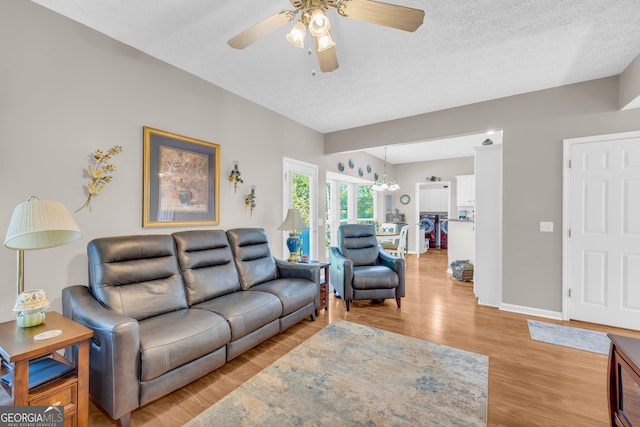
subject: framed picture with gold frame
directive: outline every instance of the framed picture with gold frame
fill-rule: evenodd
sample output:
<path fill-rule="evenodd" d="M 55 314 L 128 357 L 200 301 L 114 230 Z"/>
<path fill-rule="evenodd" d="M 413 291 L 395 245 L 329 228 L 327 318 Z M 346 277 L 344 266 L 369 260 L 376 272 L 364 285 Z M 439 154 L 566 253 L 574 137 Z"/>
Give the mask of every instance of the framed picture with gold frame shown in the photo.
<path fill-rule="evenodd" d="M 143 227 L 165 227 L 215 225 L 220 224 L 219 207 L 220 145 L 152 128 L 144 126 L 143 203 Z"/>

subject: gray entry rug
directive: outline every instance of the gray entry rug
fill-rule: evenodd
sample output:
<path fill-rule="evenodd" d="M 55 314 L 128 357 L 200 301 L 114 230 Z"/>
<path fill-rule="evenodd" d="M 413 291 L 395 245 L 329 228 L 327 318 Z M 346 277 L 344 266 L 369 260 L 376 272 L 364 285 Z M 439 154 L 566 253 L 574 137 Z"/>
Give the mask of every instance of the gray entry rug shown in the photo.
<path fill-rule="evenodd" d="M 272 364 L 188 423 L 188 427 L 205 426 L 479 426 L 487 425 L 488 356 L 478 354 L 345 321 L 331 324 Z"/>
<path fill-rule="evenodd" d="M 602 354 L 609 354 L 610 341 L 605 333 L 550 323 L 528 320 L 528 324 L 531 338 L 535 340 L 549 343 Z"/>

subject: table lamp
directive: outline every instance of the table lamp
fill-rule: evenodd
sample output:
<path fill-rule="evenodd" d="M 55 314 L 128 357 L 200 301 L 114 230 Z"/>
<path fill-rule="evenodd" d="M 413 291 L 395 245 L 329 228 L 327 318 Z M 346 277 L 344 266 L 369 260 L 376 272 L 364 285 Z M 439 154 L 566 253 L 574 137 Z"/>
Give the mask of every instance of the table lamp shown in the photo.
<path fill-rule="evenodd" d="M 34 295 L 34 291 L 24 292 L 24 251 L 49 248 L 63 245 L 78 239 L 82 236 L 78 226 L 69 212 L 62 203 L 50 200 L 40 200 L 32 195 L 26 202 L 20 204 L 14 209 L 4 243 L 4 247 L 17 250 L 17 292 L 19 300 L 27 295 Z M 36 295 L 42 295 L 38 291 Z M 46 299 L 46 293 L 42 298 Z"/>
<path fill-rule="evenodd" d="M 309 230 L 309 226 L 302 220 L 299 209 L 294 208 L 290 208 L 282 224 L 278 228 L 278 230 L 289 231 L 289 237 L 287 240 L 287 247 L 290 253 L 288 261 L 294 263 L 298 261 L 297 255 L 301 244 L 301 240 L 297 234 L 297 230 Z"/>

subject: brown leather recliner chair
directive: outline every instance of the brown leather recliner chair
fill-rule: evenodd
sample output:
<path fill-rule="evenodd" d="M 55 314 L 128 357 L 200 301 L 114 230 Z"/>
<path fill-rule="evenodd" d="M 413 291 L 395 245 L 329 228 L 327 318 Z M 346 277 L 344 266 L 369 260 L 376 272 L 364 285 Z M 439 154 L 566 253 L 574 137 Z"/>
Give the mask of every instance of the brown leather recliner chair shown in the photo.
<path fill-rule="evenodd" d="M 333 288 L 345 302 L 346 310 L 349 311 L 351 302 L 355 300 L 379 300 L 394 298 L 399 308 L 401 307 L 401 298 L 405 296 L 405 260 L 386 253 L 378 244 L 374 226 L 367 224 L 344 224 L 338 228 L 338 247 L 330 247 L 330 281 Z"/>

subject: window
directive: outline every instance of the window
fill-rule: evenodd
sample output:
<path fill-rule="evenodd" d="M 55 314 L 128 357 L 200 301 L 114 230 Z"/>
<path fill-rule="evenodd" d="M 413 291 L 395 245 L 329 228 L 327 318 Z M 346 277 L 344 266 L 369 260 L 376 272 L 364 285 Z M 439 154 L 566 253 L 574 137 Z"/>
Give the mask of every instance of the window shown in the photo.
<path fill-rule="evenodd" d="M 375 201 L 374 192 L 371 184 L 363 185 L 361 184 L 356 186 L 357 196 L 356 200 L 357 220 L 358 223 L 375 223 Z"/>
<path fill-rule="evenodd" d="M 373 190 L 371 184 L 366 184 L 343 182 L 328 180 L 326 183 L 326 226 L 327 232 L 326 239 L 327 257 L 329 246 L 337 244 L 337 230 L 340 224 L 353 223 L 363 223 L 376 224 L 376 194 Z"/>
<path fill-rule="evenodd" d="M 349 219 L 350 203 L 349 204 L 350 194 L 350 185 L 343 183 L 339 185 L 339 209 L 340 207 L 339 216 L 339 223 L 341 224 L 348 223 Z"/>

